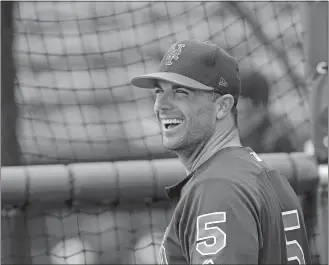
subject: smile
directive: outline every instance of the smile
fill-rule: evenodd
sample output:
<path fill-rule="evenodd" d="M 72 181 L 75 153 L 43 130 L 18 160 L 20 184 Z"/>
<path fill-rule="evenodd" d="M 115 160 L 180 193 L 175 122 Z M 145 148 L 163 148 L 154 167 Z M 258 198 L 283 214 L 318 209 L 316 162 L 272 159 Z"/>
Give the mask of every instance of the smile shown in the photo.
<path fill-rule="evenodd" d="M 162 119 L 162 124 L 165 131 L 169 130 L 176 129 L 183 121 L 183 119 Z"/>

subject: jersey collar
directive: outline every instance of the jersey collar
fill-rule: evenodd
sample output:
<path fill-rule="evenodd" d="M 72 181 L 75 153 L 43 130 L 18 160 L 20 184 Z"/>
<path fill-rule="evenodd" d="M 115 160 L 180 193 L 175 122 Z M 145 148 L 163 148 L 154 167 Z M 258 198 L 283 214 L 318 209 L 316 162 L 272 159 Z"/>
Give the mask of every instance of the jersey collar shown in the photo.
<path fill-rule="evenodd" d="M 187 184 L 195 177 L 193 176 L 197 177 L 199 175 L 209 167 L 211 162 L 212 161 L 220 155 L 226 153 L 230 151 L 235 151 L 239 150 L 245 152 L 246 150 L 249 152 L 253 150 L 248 147 L 228 147 L 221 149 L 218 151 L 196 169 L 192 172 L 186 177 L 184 179 L 173 185 L 165 188 L 167 195 L 170 200 L 171 201 L 175 203 L 179 201 L 181 194 L 182 190 L 185 186 Z"/>
<path fill-rule="evenodd" d="M 181 191 L 183 188 L 189 181 L 194 175 L 194 172 L 193 172 L 189 174 L 189 175 L 179 182 L 171 186 L 165 188 L 165 190 L 169 199 L 173 202 L 177 202 L 179 200 L 181 193 Z"/>

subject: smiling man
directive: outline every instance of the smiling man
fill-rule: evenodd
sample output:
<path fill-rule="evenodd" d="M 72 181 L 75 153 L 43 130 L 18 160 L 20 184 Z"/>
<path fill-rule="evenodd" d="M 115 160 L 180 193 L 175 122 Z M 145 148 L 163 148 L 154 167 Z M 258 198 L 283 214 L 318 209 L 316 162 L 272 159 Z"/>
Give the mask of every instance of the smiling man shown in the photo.
<path fill-rule="evenodd" d="M 217 45 L 207 42 L 185 40 L 172 45 L 161 62 L 158 72 L 137 77 L 131 81 L 133 85 L 141 88 L 154 89 L 156 96 L 154 111 L 162 126 L 163 142 L 165 148 L 175 151 L 186 170 L 188 177 L 173 186 L 166 189 L 168 196 L 176 207 L 170 223 L 166 230 L 160 252 L 161 264 L 286 264 L 291 263 L 310 264 L 310 256 L 303 216 L 298 198 L 284 176 L 264 163 L 252 149 L 241 146 L 237 124 L 237 105 L 240 92 L 240 81 L 238 64 L 235 59 Z"/>

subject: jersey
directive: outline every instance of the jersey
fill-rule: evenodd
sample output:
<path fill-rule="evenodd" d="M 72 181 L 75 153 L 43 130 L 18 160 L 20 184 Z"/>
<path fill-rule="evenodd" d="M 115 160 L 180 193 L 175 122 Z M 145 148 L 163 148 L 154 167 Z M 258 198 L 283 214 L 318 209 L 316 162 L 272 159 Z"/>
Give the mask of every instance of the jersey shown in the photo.
<path fill-rule="evenodd" d="M 287 180 L 280 172 L 269 167 L 252 149 L 243 147 L 231 147 L 222 149 L 183 180 L 173 186 L 166 188 L 167 195 L 175 208 L 170 222 L 165 232 L 159 254 L 161 264 L 299 264 L 310 264 L 310 254 L 302 210 L 297 196 Z"/>

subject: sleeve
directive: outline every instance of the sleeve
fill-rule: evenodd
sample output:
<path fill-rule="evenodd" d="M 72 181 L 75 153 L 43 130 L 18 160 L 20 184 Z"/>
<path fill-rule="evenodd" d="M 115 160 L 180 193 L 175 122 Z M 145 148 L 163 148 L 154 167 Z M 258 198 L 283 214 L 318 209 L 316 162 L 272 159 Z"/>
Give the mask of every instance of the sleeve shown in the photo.
<path fill-rule="evenodd" d="M 184 255 L 187 259 L 189 264 L 258 264 L 258 255 L 260 247 L 262 243 L 259 239 L 260 223 L 258 220 L 255 204 L 244 192 L 224 181 L 211 181 L 207 181 L 197 185 L 186 197 L 178 231 L 180 242 Z"/>

